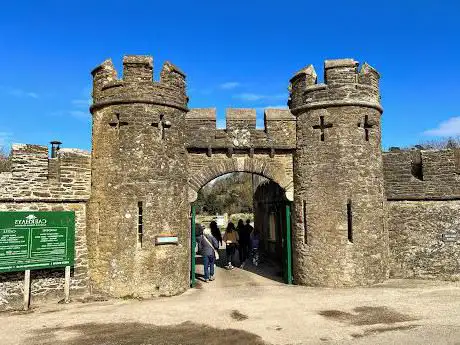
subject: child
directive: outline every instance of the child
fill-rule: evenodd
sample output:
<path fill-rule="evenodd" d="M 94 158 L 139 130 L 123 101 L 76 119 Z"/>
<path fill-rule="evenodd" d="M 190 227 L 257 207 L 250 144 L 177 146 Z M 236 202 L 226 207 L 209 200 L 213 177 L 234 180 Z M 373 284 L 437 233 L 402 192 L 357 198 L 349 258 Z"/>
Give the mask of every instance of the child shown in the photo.
<path fill-rule="evenodd" d="M 252 254 L 252 260 L 254 265 L 257 266 L 258 266 L 259 262 L 259 251 L 258 253 L 260 238 L 260 233 L 258 229 L 253 229 L 250 236 L 251 240 Z"/>

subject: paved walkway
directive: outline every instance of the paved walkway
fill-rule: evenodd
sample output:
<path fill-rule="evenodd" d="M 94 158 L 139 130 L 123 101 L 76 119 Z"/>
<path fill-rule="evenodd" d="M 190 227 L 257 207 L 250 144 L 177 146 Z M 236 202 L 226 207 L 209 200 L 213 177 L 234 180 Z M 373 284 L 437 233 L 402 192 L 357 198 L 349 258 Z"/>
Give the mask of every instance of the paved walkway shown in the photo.
<path fill-rule="evenodd" d="M 179 296 L 140 301 L 136 300 L 119 300 L 87 303 L 75 302 L 68 305 L 51 304 L 37 308 L 32 313 L 0 313 L 0 341 L 1 345 L 20 344 L 62 344 L 66 345 L 145 344 L 198 344 L 214 345 L 221 344 L 393 344 L 416 345 L 425 344 L 460 344 L 460 283 L 407 280 L 391 280 L 386 283 L 369 288 L 331 289 L 288 286 L 245 270 L 236 269 L 231 271 L 217 268 L 216 281 L 208 283 L 200 282 L 196 287 Z"/>

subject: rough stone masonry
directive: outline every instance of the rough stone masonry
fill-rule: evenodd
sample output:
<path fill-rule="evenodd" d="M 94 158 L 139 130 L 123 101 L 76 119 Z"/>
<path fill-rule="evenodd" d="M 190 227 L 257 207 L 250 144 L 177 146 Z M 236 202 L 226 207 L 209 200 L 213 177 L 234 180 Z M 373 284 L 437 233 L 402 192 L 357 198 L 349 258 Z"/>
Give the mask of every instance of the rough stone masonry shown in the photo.
<path fill-rule="evenodd" d="M 324 63 L 324 84 L 318 83 L 315 69 L 310 65 L 296 73 L 290 80 L 289 109 L 266 109 L 263 129 L 256 128 L 256 113 L 254 109 L 228 109 L 226 129 L 216 129 L 216 109 L 189 109 L 185 73 L 168 61 L 163 65 L 158 82 L 153 77 L 153 59 L 148 56 L 124 56 L 122 78 L 109 59 L 93 70 L 93 102 L 91 109 L 93 121 L 91 154 L 77 150 L 61 149 L 56 157 L 48 158 L 48 148 L 35 145 L 13 145 L 11 171 L 0 173 L 0 210 L 75 210 L 77 222 L 76 262 L 72 275 L 72 293 L 96 292 L 118 297 L 145 297 L 180 294 L 190 286 L 190 207 L 201 187 L 214 178 L 229 172 L 242 171 L 265 176 L 284 191 L 285 199 L 293 203 L 293 254 L 294 280 L 296 284 L 334 287 L 371 285 L 391 277 L 460 280 L 460 244 L 459 223 L 460 201 L 460 152 L 452 149 L 444 150 L 381 151 L 381 114 L 379 73 L 368 64 L 359 65 L 354 59 L 329 60 Z M 21 273 L 0 273 L 0 309 L 12 308 L 21 297 Z M 33 276 L 32 297 L 37 298 L 53 295 L 62 288 L 63 277 L 60 272 L 36 271 Z M 178 236 L 178 245 L 157 245 L 156 238 L 162 235 Z"/>

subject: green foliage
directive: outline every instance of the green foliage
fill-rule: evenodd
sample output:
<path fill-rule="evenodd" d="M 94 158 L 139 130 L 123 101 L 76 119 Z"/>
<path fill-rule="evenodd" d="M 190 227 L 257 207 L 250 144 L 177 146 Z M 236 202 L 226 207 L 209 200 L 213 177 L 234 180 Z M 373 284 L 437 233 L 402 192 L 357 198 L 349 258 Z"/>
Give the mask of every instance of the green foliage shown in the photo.
<path fill-rule="evenodd" d="M 11 161 L 10 157 L 6 154 L 5 149 L 2 147 L 0 147 L 0 172 L 4 172 L 12 170 L 11 169 Z"/>
<path fill-rule="evenodd" d="M 254 221 L 254 214 L 252 213 L 238 213 L 234 214 L 231 214 L 229 217 L 229 222 L 233 222 L 235 225 L 236 226 L 238 222 L 239 219 L 242 219 L 246 224 L 246 220 L 249 219 L 251 220 L 249 221 Z"/>
<path fill-rule="evenodd" d="M 222 214 L 226 212 L 230 214 L 237 213 L 252 213 L 253 203 L 252 174 L 246 173 L 231 173 L 218 178 L 204 186 L 198 193 L 198 197 L 195 203 L 197 213 L 206 214 Z"/>

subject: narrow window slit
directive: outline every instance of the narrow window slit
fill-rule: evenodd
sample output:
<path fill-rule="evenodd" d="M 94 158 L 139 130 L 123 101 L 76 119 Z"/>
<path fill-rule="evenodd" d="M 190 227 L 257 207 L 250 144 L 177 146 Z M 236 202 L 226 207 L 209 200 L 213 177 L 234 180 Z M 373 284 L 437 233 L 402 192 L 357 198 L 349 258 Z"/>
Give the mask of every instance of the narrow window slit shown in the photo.
<path fill-rule="evenodd" d="M 348 241 L 352 243 L 353 243 L 353 238 L 352 219 L 352 203 L 350 199 L 348 199 L 347 204 L 347 218 L 348 236 Z"/>
<path fill-rule="evenodd" d="M 142 248 L 143 232 L 143 203 L 144 202 L 140 201 L 138 203 L 138 222 L 137 237 L 137 241 L 138 247 Z"/>
<path fill-rule="evenodd" d="M 414 150 L 412 151 L 411 152 L 411 172 L 414 177 L 422 181 L 423 181 L 423 166 L 422 155 L 420 150 Z"/>
<path fill-rule="evenodd" d="M 304 199 L 303 201 L 303 219 L 304 237 L 304 243 L 307 244 L 308 244 L 308 233 L 306 213 L 306 203 Z"/>

